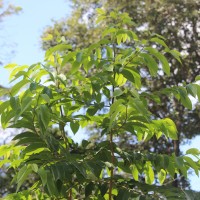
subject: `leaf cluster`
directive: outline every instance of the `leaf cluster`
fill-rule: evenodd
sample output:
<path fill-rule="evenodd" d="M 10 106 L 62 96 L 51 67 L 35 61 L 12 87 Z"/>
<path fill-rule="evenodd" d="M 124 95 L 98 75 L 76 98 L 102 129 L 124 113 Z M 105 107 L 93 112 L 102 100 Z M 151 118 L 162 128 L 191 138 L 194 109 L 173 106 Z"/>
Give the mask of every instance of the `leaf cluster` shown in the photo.
<path fill-rule="evenodd" d="M 10 98 L 0 104 L 1 125 L 5 128 L 9 127 L 25 130 L 14 137 L 15 146 L 1 146 L 0 155 L 5 157 L 0 162 L 1 166 L 7 163 L 8 167 L 16 169 L 16 174 L 12 181 L 17 183 L 18 192 L 24 181 L 34 174 L 39 178 L 29 190 L 8 197 L 21 199 L 20 195 L 26 195 L 31 198 L 38 195 L 40 199 L 50 198 L 55 199 L 135 199 L 173 199 L 185 199 L 185 193 L 179 189 L 171 187 L 171 182 L 166 182 L 167 176 L 173 181 L 174 175 L 181 172 L 186 179 L 188 169 L 193 169 L 198 176 L 200 167 L 199 158 L 200 152 L 196 149 L 190 149 L 182 156 L 152 153 L 135 149 L 128 150 L 119 146 L 117 141 L 120 134 L 130 134 L 135 137 L 135 142 L 147 142 L 154 136 L 159 140 L 161 136 L 167 139 L 178 140 L 176 124 L 169 117 L 158 118 L 149 110 L 149 103 L 153 101 L 159 104 L 163 95 L 173 96 L 184 106 L 191 110 L 192 104 L 189 95 L 199 98 L 200 90 L 199 85 L 195 83 L 167 88 L 151 92 L 144 88 L 141 75 L 144 68 L 149 77 L 158 77 L 161 70 L 166 76 L 170 76 L 170 66 L 167 60 L 166 54 L 171 54 L 175 59 L 180 60 L 180 56 L 178 52 L 170 49 L 161 36 L 153 37 L 148 40 L 140 40 L 135 33 L 123 27 L 132 23 L 129 16 L 125 13 L 117 14 L 113 12 L 107 15 L 103 10 L 98 9 L 99 16 L 98 20 L 109 20 L 110 26 L 102 31 L 102 39 L 85 49 L 77 50 L 65 43 L 60 44 L 47 50 L 45 57 L 45 63 L 39 63 L 28 66 L 20 66 L 13 64 L 7 65 L 6 69 L 11 69 L 10 80 L 16 82 L 8 94 Z M 81 144 L 77 144 L 67 133 L 71 131 L 74 135 L 82 128 L 87 127 L 93 124 L 101 131 L 101 141 L 92 146 L 89 141 L 83 140 Z M 70 65 L 70 70 L 63 75 L 62 70 L 65 65 Z M 52 130 L 55 126 L 59 130 L 59 134 L 54 134 Z M 154 48 L 155 44 L 162 46 L 161 50 Z M 134 43 L 133 47 L 124 46 L 130 42 Z M 192 159 L 191 155 L 196 157 L 196 161 Z M 116 19 L 118 24 L 112 24 Z M 154 185 L 158 179 L 158 185 Z"/>

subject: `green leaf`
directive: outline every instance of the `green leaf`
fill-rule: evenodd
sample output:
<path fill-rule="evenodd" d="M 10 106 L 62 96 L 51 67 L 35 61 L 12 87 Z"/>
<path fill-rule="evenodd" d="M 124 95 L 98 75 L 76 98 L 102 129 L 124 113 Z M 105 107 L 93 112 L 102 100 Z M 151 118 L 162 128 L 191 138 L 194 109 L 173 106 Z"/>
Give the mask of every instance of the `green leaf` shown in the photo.
<path fill-rule="evenodd" d="M 154 76 L 158 75 L 157 74 L 158 68 L 158 66 L 156 62 L 153 57 L 148 54 L 144 53 L 140 53 L 140 56 L 144 58 L 144 61 L 147 66 L 149 70 L 151 75 Z"/>
<path fill-rule="evenodd" d="M 106 193 L 108 189 L 108 185 L 104 183 L 105 184 L 99 185 L 99 187 L 101 195 L 102 196 L 104 196 Z"/>
<path fill-rule="evenodd" d="M 195 79 L 195 81 L 199 81 L 200 79 L 200 75 L 197 75 Z"/>
<path fill-rule="evenodd" d="M 1 118 L 1 124 L 2 128 L 5 128 L 3 129 L 8 128 L 6 127 L 10 124 L 7 124 L 11 121 L 10 120 L 14 118 L 16 114 L 16 110 L 9 110 L 11 111 L 4 112 L 2 113 Z"/>
<path fill-rule="evenodd" d="M 50 99 L 48 95 L 46 94 L 40 94 L 40 95 L 46 102 L 47 103 L 49 104 L 50 103 Z"/>
<path fill-rule="evenodd" d="M 70 122 L 70 127 L 73 133 L 76 134 L 78 131 L 80 126 L 78 122 L 76 121 L 74 122 Z"/>
<path fill-rule="evenodd" d="M 44 87 L 43 91 L 42 89 L 42 94 L 47 94 L 51 100 L 53 97 L 52 90 L 50 88 L 46 87 Z"/>
<path fill-rule="evenodd" d="M 110 90 L 106 87 L 104 87 L 103 90 L 103 94 L 108 98 L 110 98 Z"/>
<path fill-rule="evenodd" d="M 12 80 L 13 81 L 14 80 L 13 78 L 15 77 L 15 75 L 19 72 L 21 73 L 24 69 L 28 68 L 28 66 L 27 65 L 19 66 L 12 70 L 12 72 L 10 73 L 9 80 Z M 19 75 L 17 77 L 19 77 Z M 13 80 L 12 79 L 13 79 Z"/>
<path fill-rule="evenodd" d="M 83 52 L 78 52 L 76 55 L 76 61 L 79 63 L 81 63 L 83 55 Z"/>
<path fill-rule="evenodd" d="M 183 64 L 182 63 L 180 58 L 181 56 L 180 52 L 179 52 L 176 50 L 167 50 L 166 52 L 170 53 L 175 59 L 179 61 L 179 63 Z"/>
<path fill-rule="evenodd" d="M 117 196 L 116 200 L 128 200 L 130 198 L 131 194 L 128 190 L 124 189 L 120 189 Z"/>
<path fill-rule="evenodd" d="M 55 46 L 50 48 L 46 51 L 45 57 L 48 57 L 52 54 L 58 51 L 63 52 L 61 51 L 71 50 L 72 48 L 72 46 L 71 45 L 63 44 L 59 44 Z"/>
<path fill-rule="evenodd" d="M 13 139 L 14 140 L 16 140 L 24 138 L 32 138 L 34 141 L 34 138 L 38 138 L 40 137 L 36 134 L 32 132 L 26 131 L 27 132 L 23 132 L 21 133 L 16 135 Z"/>
<path fill-rule="evenodd" d="M 38 84 L 34 82 L 32 82 L 29 87 L 30 90 L 33 94 L 37 88 Z"/>
<path fill-rule="evenodd" d="M 170 67 L 168 62 L 164 55 L 161 54 L 160 53 L 158 57 L 162 64 L 163 71 L 169 76 L 170 76 Z"/>
<path fill-rule="evenodd" d="M 55 180 L 54 182 L 52 175 L 48 170 L 47 173 L 47 184 L 48 192 L 51 194 L 49 195 L 56 196 L 58 197 L 59 195 L 57 188 L 55 184 Z"/>
<path fill-rule="evenodd" d="M 176 157 L 175 160 L 178 167 L 178 168 L 182 169 L 180 168 L 184 167 L 184 165 L 183 158 L 181 157 Z"/>
<path fill-rule="evenodd" d="M 19 103 L 19 98 L 15 97 L 12 97 L 11 95 L 10 100 L 10 106 L 11 106 L 13 110 L 16 110 L 21 107 L 18 106 L 20 106 Z"/>
<path fill-rule="evenodd" d="M 75 74 L 79 69 L 81 65 L 81 63 L 76 61 L 75 60 L 70 71 L 70 74 Z"/>
<path fill-rule="evenodd" d="M 138 181 L 139 175 L 138 169 L 137 168 L 135 164 L 132 169 L 132 175 L 134 179 L 134 180 Z"/>
<path fill-rule="evenodd" d="M 150 41 L 153 42 L 157 43 L 161 45 L 167 49 L 169 49 L 165 42 L 163 42 L 165 41 L 156 37 L 153 38 L 151 38 Z"/>
<path fill-rule="evenodd" d="M 17 192 L 18 192 L 21 186 L 27 178 L 28 176 L 32 171 L 31 167 L 28 165 L 29 166 L 25 165 L 20 169 L 20 170 L 17 175 Z"/>
<path fill-rule="evenodd" d="M 113 27 L 109 28 L 111 27 L 107 28 L 103 31 L 102 36 L 105 37 L 105 36 L 111 34 L 109 33 L 114 33 L 118 30 L 117 29 Z"/>
<path fill-rule="evenodd" d="M 170 159 L 169 164 L 167 168 L 167 170 L 172 178 L 174 178 L 175 170 L 175 166 L 173 161 L 171 160 L 173 159 Z"/>
<path fill-rule="evenodd" d="M 0 114 L 2 114 L 6 108 L 7 109 L 10 105 L 10 101 L 8 100 L 9 101 L 1 102 L 0 107 Z"/>
<path fill-rule="evenodd" d="M 198 100 L 200 103 L 200 86 L 198 84 L 194 84 L 196 85 L 197 93 Z"/>
<path fill-rule="evenodd" d="M 117 44 L 120 45 L 123 38 L 123 34 L 119 34 L 116 36 L 117 42 Z"/>
<path fill-rule="evenodd" d="M 47 182 L 47 173 L 45 169 L 41 167 L 41 169 L 40 167 L 37 173 L 39 174 L 39 175 L 42 181 L 43 186 L 45 186 Z"/>
<path fill-rule="evenodd" d="M 113 49 L 108 46 L 106 46 L 107 58 L 109 59 L 113 59 L 113 55 L 114 57 L 113 53 Z"/>
<path fill-rule="evenodd" d="M 10 92 L 12 96 L 14 96 L 18 93 L 21 88 L 22 90 L 22 87 L 26 85 L 28 82 L 29 84 L 29 81 L 25 79 L 21 80 L 21 81 L 17 83 L 12 87 Z"/>
<path fill-rule="evenodd" d="M 35 131 L 35 129 L 33 121 L 33 117 L 31 116 L 27 118 L 26 119 L 26 115 L 28 115 L 31 113 L 27 113 L 25 114 L 24 112 L 23 116 L 25 116 L 21 119 L 18 119 L 15 123 L 10 125 L 9 128 L 22 128 L 29 129 Z"/>
<path fill-rule="evenodd" d="M 83 177 L 83 178 L 87 178 L 87 175 L 86 170 L 83 164 L 81 163 L 73 162 L 72 164 Z"/>
<path fill-rule="evenodd" d="M 18 65 L 15 63 L 11 63 L 3 67 L 6 69 L 9 69 L 10 70 L 16 67 Z"/>
<path fill-rule="evenodd" d="M 118 107 L 124 103 L 124 100 L 120 99 L 116 101 L 111 105 L 110 110 L 110 115 L 111 115 L 116 111 L 118 110 Z"/>
<path fill-rule="evenodd" d="M 145 172 L 145 182 L 148 184 L 153 184 L 154 180 L 154 172 L 152 168 L 151 164 L 148 160 L 146 163 L 145 169 L 146 167 Z"/>
<path fill-rule="evenodd" d="M 192 105 L 191 101 L 188 96 L 187 93 L 186 89 L 184 87 L 180 86 L 177 88 L 177 89 L 180 95 L 181 102 L 186 108 L 191 109 L 192 109 Z"/>
<path fill-rule="evenodd" d="M 123 92 L 120 88 L 119 88 L 115 89 L 115 90 L 113 94 L 114 97 L 119 96 L 120 96 L 124 93 Z"/>
<path fill-rule="evenodd" d="M 132 68 L 127 67 L 123 69 L 121 73 L 123 76 L 131 82 L 134 83 L 135 87 L 138 89 L 142 88 L 141 87 L 141 77 L 138 71 L 137 70 Z"/>
<path fill-rule="evenodd" d="M 22 145 L 26 145 L 32 143 L 41 143 L 41 138 L 37 137 L 33 138 L 32 137 L 29 137 L 21 139 L 15 144 L 17 146 Z"/>
<path fill-rule="evenodd" d="M 35 150 L 39 151 L 40 149 L 42 151 L 43 150 L 48 147 L 47 146 L 45 143 L 46 142 L 43 142 L 40 138 L 41 141 L 36 142 L 32 143 L 25 148 L 22 153 L 25 154 L 27 154 L 28 152 L 29 155 L 35 152 Z"/>
<path fill-rule="evenodd" d="M 102 96 L 101 93 L 97 93 L 97 95 L 95 97 L 97 103 L 99 104 L 101 101 Z"/>
<path fill-rule="evenodd" d="M 97 8 L 96 10 L 98 14 L 102 15 L 106 14 L 104 10 L 100 8 Z"/>
<path fill-rule="evenodd" d="M 42 39 L 44 41 L 48 41 L 53 40 L 53 35 L 51 34 L 45 34 L 44 38 L 43 36 Z"/>
<path fill-rule="evenodd" d="M 177 134 L 177 129 L 175 124 L 171 119 L 167 118 L 165 118 L 164 120 L 163 118 L 163 123 L 167 130 L 168 137 L 169 137 L 174 140 L 177 140 L 178 139 Z"/>
<path fill-rule="evenodd" d="M 163 184 L 166 178 L 166 171 L 163 169 L 162 168 L 158 174 L 158 178 L 161 185 Z"/>
<path fill-rule="evenodd" d="M 186 87 L 187 90 L 189 94 L 191 94 L 195 99 L 197 94 L 197 89 L 196 84 L 188 84 Z"/>
<path fill-rule="evenodd" d="M 6 88 L 1 87 L 3 88 L 1 88 L 0 86 L 0 96 L 4 96 L 9 94 L 10 89 Z"/>
<path fill-rule="evenodd" d="M 40 69 L 34 77 L 33 79 L 35 82 L 39 82 L 40 83 L 43 76 L 45 76 L 45 79 L 49 73 L 47 73 L 49 72 L 43 69 Z"/>
<path fill-rule="evenodd" d="M 97 112 L 99 110 L 98 106 L 90 106 L 87 110 L 87 114 L 91 116 L 94 116 Z"/>
<path fill-rule="evenodd" d="M 32 97 L 27 96 L 27 98 L 26 96 L 23 100 L 22 98 L 21 112 L 18 114 L 21 115 L 23 113 L 31 106 L 32 102 Z"/>
<path fill-rule="evenodd" d="M 45 128 L 47 128 L 50 121 L 50 113 L 48 107 L 45 105 L 40 105 L 39 108 L 39 115 L 43 124 Z"/>
<path fill-rule="evenodd" d="M 163 165 L 165 169 L 169 166 L 169 157 L 166 155 L 164 155 L 164 160 Z"/>
<path fill-rule="evenodd" d="M 135 82 L 134 76 L 132 72 L 132 71 L 129 70 L 125 68 L 125 70 L 124 68 L 122 72 L 121 72 L 126 79 L 127 79 L 133 83 Z"/>
<path fill-rule="evenodd" d="M 115 74 L 115 81 L 117 86 L 122 86 L 126 83 L 127 79 L 121 74 Z"/>
<path fill-rule="evenodd" d="M 94 183 L 92 182 L 90 182 L 90 183 L 86 185 L 85 190 L 85 196 L 86 198 L 91 195 L 95 187 Z"/>
<path fill-rule="evenodd" d="M 31 164 L 32 171 L 33 170 L 36 174 L 38 171 L 38 165 L 36 164 Z"/>
<path fill-rule="evenodd" d="M 101 52 L 101 48 L 97 48 L 96 51 L 96 55 L 99 60 L 99 62 L 102 57 Z"/>
<path fill-rule="evenodd" d="M 193 168 L 197 176 L 199 176 L 199 168 L 197 164 L 189 157 L 188 156 L 184 156 L 183 158 L 189 165 L 189 166 Z"/>
<path fill-rule="evenodd" d="M 146 47 L 145 50 L 147 50 L 161 62 L 163 69 L 163 70 L 169 77 L 170 73 L 170 67 L 168 62 L 164 55 L 163 55 L 154 48 L 150 47 Z"/>
<path fill-rule="evenodd" d="M 190 154 L 195 156 L 196 155 L 200 155 L 200 151 L 196 148 L 191 148 L 187 150 L 186 153 L 186 154 Z"/>

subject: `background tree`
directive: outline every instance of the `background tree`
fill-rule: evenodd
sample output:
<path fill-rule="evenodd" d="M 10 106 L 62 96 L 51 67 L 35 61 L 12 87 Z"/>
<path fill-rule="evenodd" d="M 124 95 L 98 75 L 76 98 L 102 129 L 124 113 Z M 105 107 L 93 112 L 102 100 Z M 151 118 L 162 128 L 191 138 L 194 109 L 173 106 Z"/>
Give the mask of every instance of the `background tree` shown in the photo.
<path fill-rule="evenodd" d="M 21 11 L 21 7 L 16 6 L 12 4 L 10 4 L 5 0 L 0 0 L 0 23 L 2 23 L 6 18 L 7 17 L 12 15 L 17 14 Z M 3 44 L 7 41 L 3 41 L 5 40 L 3 38 L 1 34 L 1 38 L 0 45 L 2 47 L 0 59 L 0 65 L 4 64 L 3 63 L 3 59 L 4 61 L 5 57 L 8 57 L 8 55 L 5 55 L 3 47 L 8 45 Z M 3 28 L 1 27 L 0 27 L 1 30 Z"/>
<path fill-rule="evenodd" d="M 181 63 L 175 59 L 168 56 L 171 67 L 171 76 L 166 78 L 166 77 L 149 78 L 144 80 L 151 91 L 157 91 L 164 87 L 170 87 L 174 85 L 183 85 L 192 81 L 194 81 L 195 77 L 200 74 L 200 54 L 198 50 L 200 47 L 200 41 L 199 37 L 200 31 L 200 2 L 197 0 L 143 0 L 127 1 L 109 0 L 111 1 L 103 0 L 98 1 L 94 0 L 83 1 L 81 0 L 73 0 L 73 8 L 72 17 L 66 20 L 55 22 L 55 25 L 46 29 L 42 37 L 44 40 L 41 46 L 45 49 L 56 44 L 60 41 L 61 36 L 65 38 L 67 42 L 77 48 L 86 47 L 99 39 L 100 34 L 105 23 L 97 26 L 95 23 L 96 18 L 95 9 L 102 6 L 106 12 L 109 12 L 116 9 L 120 12 L 127 12 L 133 20 L 134 25 L 129 25 L 129 29 L 134 31 L 143 38 L 147 38 L 149 35 L 157 33 L 163 36 L 171 49 L 175 49 L 179 51 L 184 58 L 184 62 Z M 174 151 L 178 156 L 180 153 L 180 141 L 194 137 L 199 134 L 200 127 L 199 120 L 199 105 L 195 104 L 197 109 L 191 111 L 177 103 L 175 99 L 171 100 L 166 96 L 161 98 L 159 107 L 157 103 L 151 102 L 150 107 L 151 110 L 159 119 L 166 115 L 175 120 L 179 134 L 179 140 L 173 142 L 171 141 L 161 141 L 161 148 L 153 148 L 158 141 L 156 139 L 147 145 L 142 147 L 158 152 L 165 152 L 170 154 Z M 159 48 L 164 45 L 163 41 L 162 44 L 157 46 Z M 147 72 L 145 72 L 143 76 L 148 77 Z M 188 86 L 186 90 L 190 91 L 190 86 Z M 179 183 L 175 182 L 175 186 Z"/>

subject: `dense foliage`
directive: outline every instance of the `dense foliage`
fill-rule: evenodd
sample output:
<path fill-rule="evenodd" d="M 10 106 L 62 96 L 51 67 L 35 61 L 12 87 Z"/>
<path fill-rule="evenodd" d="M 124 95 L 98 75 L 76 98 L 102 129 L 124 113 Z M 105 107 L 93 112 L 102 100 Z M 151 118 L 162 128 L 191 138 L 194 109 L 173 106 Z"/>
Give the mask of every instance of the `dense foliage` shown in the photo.
<path fill-rule="evenodd" d="M 118 146 L 118 141 L 121 134 L 128 135 L 134 138 L 134 142 L 143 144 L 155 137 L 157 142 L 162 137 L 166 140 L 178 140 L 176 124 L 168 117 L 158 117 L 150 111 L 151 103 L 162 104 L 161 98 L 166 95 L 171 100 L 174 96 L 185 108 L 192 109 L 192 103 L 188 95 L 200 98 L 200 87 L 196 82 L 182 85 L 176 85 L 151 92 L 143 82 L 144 76 L 153 78 L 164 76 L 170 76 L 170 66 L 166 57 L 172 56 L 180 62 L 180 54 L 175 50 L 169 48 L 165 42 L 163 37 L 159 35 L 153 35 L 147 40 L 142 40 L 133 32 L 125 28 L 133 23 L 127 13 L 117 14 L 113 12 L 106 14 L 104 10 L 98 9 L 98 17 L 97 22 L 102 23 L 106 21 L 109 26 L 102 31 L 102 37 L 98 42 L 91 44 L 88 48 L 76 49 L 64 42 L 46 50 L 45 63 L 37 63 L 30 66 L 19 66 L 15 64 L 6 65 L 6 68 L 11 70 L 10 79 L 16 82 L 9 92 L 9 100 L 0 103 L 1 124 L 4 128 L 9 127 L 23 130 L 13 138 L 13 144 L 0 146 L 0 154 L 3 158 L 0 164 L 14 170 L 15 174 L 12 182 L 17 184 L 17 193 L 7 195 L 6 199 L 109 199 L 125 200 L 130 199 L 185 199 L 191 193 L 172 187 L 175 174 L 180 173 L 187 179 L 187 172 L 191 167 L 198 176 L 200 167 L 199 158 L 200 153 L 198 149 L 189 149 L 184 156 L 176 156 L 174 152 L 169 155 L 150 152 L 145 150 L 129 149 Z M 94 124 L 101 133 L 101 141 L 92 144 L 84 139 L 79 145 L 68 135 L 69 131 L 75 134 L 80 130 Z M 35 182 L 27 191 L 21 188 L 25 180 L 30 180 L 34 178 Z M 68 65 L 68 73 L 62 73 L 65 66 Z M 191 159 L 191 155 L 197 159 Z M 198 75 L 196 81 L 200 80 Z M 57 132 L 52 130 L 56 128 Z"/>
<path fill-rule="evenodd" d="M 130 30 L 134 30 L 141 38 L 147 38 L 153 33 L 157 33 L 165 37 L 170 49 L 176 49 L 185 57 L 184 62 L 180 63 L 178 60 L 166 55 L 171 68 L 170 77 L 162 76 L 154 77 L 153 80 L 150 76 L 143 78 L 143 85 L 147 85 L 147 88 L 151 91 L 156 91 L 166 87 L 193 82 L 195 78 L 200 72 L 200 55 L 198 50 L 200 47 L 200 41 L 199 37 L 200 33 L 200 0 L 112 0 L 71 0 L 72 4 L 72 14 L 70 18 L 56 21 L 54 25 L 47 28 L 42 37 L 43 38 L 42 45 L 44 49 L 57 44 L 64 37 L 67 42 L 78 48 L 87 47 L 100 39 L 102 29 L 106 26 L 107 21 L 97 26 L 95 22 L 97 15 L 94 9 L 101 7 L 108 13 L 114 10 L 118 12 L 128 12 L 134 23 L 126 27 Z M 180 148 L 180 144 L 198 135 L 200 130 L 199 117 L 199 103 L 194 106 L 196 109 L 190 110 L 179 104 L 176 99 L 168 98 L 168 96 L 162 96 L 160 105 L 152 101 L 150 111 L 156 116 L 162 118 L 167 116 L 175 121 L 178 132 L 178 140 L 174 141 L 170 140 L 167 141 L 160 138 L 158 147 L 156 138 L 143 145 L 137 145 L 138 149 L 154 150 L 154 152 L 171 154 L 173 151 L 177 156 L 181 155 Z M 129 142 L 131 138 L 122 136 L 123 145 L 135 149 L 136 146 Z M 174 185 L 183 187 L 187 187 L 189 184 L 182 180 L 181 182 L 175 182 Z M 93 139 L 99 139 L 97 134 Z M 67 65 L 63 70 L 67 71 Z M 132 46 L 132 43 L 127 44 Z M 157 48 L 160 49 L 159 45 Z"/>

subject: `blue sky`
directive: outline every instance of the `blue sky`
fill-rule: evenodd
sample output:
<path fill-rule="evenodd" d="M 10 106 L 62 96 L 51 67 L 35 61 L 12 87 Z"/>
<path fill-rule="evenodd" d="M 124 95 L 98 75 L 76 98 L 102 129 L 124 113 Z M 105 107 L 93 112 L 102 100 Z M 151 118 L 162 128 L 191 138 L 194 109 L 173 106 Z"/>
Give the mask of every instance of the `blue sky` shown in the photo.
<path fill-rule="evenodd" d="M 29 65 L 39 61 L 42 61 L 44 53 L 41 49 L 40 37 L 45 27 L 52 24 L 52 19 L 60 19 L 65 17 L 70 16 L 70 6 L 67 0 L 12 0 L 13 4 L 21 6 L 23 10 L 21 14 L 6 18 L 4 22 L 0 24 L 0 40 L 1 54 L 4 58 L 4 64 L 12 63 L 16 63 L 20 65 L 27 64 Z M 8 72 L 0 65 L 0 85 L 8 86 Z M 195 137 L 197 138 L 193 139 L 190 145 L 186 145 L 181 147 L 182 151 L 185 152 L 189 148 L 193 147 L 198 148 L 200 147 L 200 137 Z M 200 178 L 196 177 L 192 177 L 192 189 L 200 191 L 199 184 L 200 186 Z M 81 133 L 75 136 L 77 138 L 81 137 Z M 11 53 L 14 49 L 14 54 Z"/>
<path fill-rule="evenodd" d="M 3 46 L 3 52 L 2 56 L 4 61 L 4 64 L 9 63 L 26 64 L 32 64 L 39 61 L 42 61 L 44 52 L 41 49 L 40 37 L 45 27 L 52 24 L 52 19 L 60 19 L 66 17 L 70 15 L 70 6 L 67 0 L 14 0 L 9 2 L 13 4 L 22 7 L 23 11 L 18 15 L 11 16 L 6 18 L 0 26 L 0 37 L 2 38 L 0 41 L 0 47 Z M 8 85 L 8 72 L 2 68 L 4 67 L 0 65 L 0 85 Z M 10 53 L 14 50 L 14 54 Z M 0 51 L 2 54 L 2 49 Z"/>

